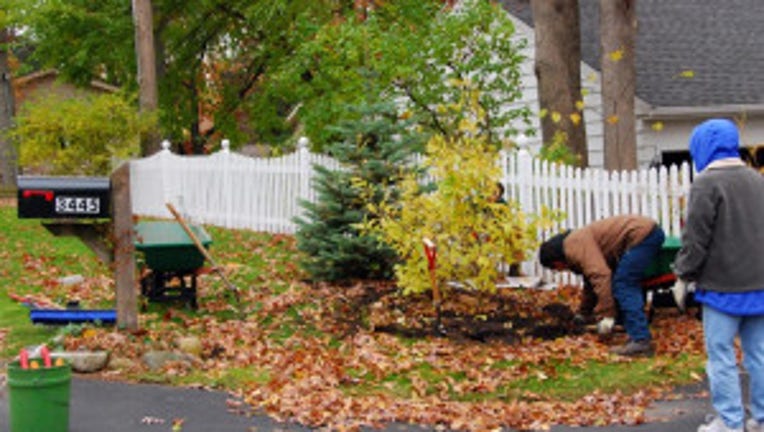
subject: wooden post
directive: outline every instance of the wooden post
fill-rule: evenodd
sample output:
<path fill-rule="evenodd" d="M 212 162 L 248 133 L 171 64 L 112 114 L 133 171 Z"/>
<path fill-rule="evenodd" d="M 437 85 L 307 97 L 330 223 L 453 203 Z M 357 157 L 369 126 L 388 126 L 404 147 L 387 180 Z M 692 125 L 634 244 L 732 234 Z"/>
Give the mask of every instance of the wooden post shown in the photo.
<path fill-rule="evenodd" d="M 158 106 L 158 92 L 156 58 L 156 52 L 154 44 L 153 9 L 152 0 L 132 0 L 132 6 L 134 25 L 134 32 L 137 66 L 137 73 L 139 88 L 139 106 L 142 113 L 156 111 Z M 159 135 L 157 129 L 153 130 L 141 137 L 141 151 L 143 156 L 148 156 L 159 150 Z"/>
<path fill-rule="evenodd" d="M 118 328 L 132 331 L 138 329 L 138 310 L 135 269 L 135 261 L 134 232 L 130 191 L 130 167 L 129 162 L 125 162 L 114 171 L 111 176 L 113 216 L 114 262 L 114 272 L 116 287 L 116 298 L 117 324 Z"/>

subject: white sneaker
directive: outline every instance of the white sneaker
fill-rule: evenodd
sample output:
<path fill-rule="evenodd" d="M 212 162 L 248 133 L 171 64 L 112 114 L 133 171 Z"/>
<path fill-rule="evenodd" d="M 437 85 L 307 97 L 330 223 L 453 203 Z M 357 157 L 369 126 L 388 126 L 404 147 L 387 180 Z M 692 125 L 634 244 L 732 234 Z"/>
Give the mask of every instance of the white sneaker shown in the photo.
<path fill-rule="evenodd" d="M 717 416 L 712 419 L 709 423 L 699 426 L 696 432 L 744 432 L 742 427 L 740 428 L 730 428 L 725 424 L 721 418 Z"/>
<path fill-rule="evenodd" d="M 764 432 L 764 423 L 760 422 L 753 418 L 750 418 L 747 422 L 745 428 L 746 432 Z"/>

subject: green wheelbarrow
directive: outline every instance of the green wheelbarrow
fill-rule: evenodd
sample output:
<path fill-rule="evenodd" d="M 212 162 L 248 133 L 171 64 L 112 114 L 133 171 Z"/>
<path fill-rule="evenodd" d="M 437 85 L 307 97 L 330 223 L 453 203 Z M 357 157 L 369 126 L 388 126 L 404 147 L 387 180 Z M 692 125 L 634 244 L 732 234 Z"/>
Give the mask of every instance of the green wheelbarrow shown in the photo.
<path fill-rule="evenodd" d="M 205 257 L 179 223 L 174 221 L 142 221 L 135 225 L 135 249 L 143 256 L 139 265 L 141 293 L 148 301 L 184 301 L 193 309 L 197 309 L 197 277 L 205 261 Z M 204 247 L 208 248 L 212 241 L 208 233 L 200 226 L 191 225 L 190 228 Z"/>
<path fill-rule="evenodd" d="M 677 307 L 671 289 L 677 279 L 673 272 L 672 265 L 676 256 L 681 246 L 681 240 L 677 237 L 667 235 L 659 253 L 645 271 L 645 274 L 641 284 L 644 292 L 646 310 L 648 315 L 648 319 L 652 320 L 656 308 Z M 694 301 L 692 297 L 692 293 L 688 293 L 687 306 L 693 305 Z"/>

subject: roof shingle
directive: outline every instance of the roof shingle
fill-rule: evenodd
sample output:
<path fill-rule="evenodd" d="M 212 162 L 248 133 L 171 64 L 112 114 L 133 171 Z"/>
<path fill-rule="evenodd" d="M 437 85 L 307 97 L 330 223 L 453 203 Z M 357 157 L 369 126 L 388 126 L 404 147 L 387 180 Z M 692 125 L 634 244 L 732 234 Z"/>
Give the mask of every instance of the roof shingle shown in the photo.
<path fill-rule="evenodd" d="M 638 31 L 636 47 L 637 57 L 637 96 L 654 107 L 692 107 L 747 104 L 764 104 L 764 1 L 759 0 L 692 0 L 637 0 Z M 599 71 L 599 8 L 597 0 L 580 0 L 583 61 Z M 520 0 L 500 0 L 505 9 L 525 22 L 533 25 L 529 2 Z"/>

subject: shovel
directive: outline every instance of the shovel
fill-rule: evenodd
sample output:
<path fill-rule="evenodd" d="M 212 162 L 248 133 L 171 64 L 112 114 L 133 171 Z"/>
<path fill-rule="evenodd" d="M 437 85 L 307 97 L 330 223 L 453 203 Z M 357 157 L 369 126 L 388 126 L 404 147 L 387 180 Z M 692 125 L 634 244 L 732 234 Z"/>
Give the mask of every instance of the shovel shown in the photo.
<path fill-rule="evenodd" d="M 191 239 L 199 251 L 213 266 L 213 269 L 217 272 L 228 288 L 234 295 L 237 305 L 240 301 L 238 288 L 228 279 L 223 270 L 215 261 L 192 230 L 190 228 L 187 224 L 184 219 L 171 203 L 166 203 L 167 207 Z"/>

